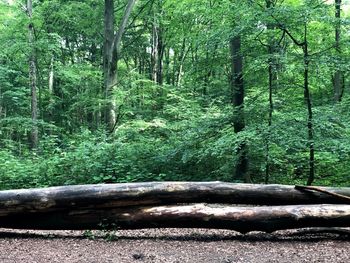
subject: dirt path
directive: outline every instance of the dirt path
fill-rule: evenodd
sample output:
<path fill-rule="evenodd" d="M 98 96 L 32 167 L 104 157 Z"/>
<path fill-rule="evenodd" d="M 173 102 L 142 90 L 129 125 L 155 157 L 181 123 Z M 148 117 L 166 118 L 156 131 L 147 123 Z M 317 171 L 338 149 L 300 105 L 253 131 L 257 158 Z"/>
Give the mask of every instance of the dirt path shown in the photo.
<path fill-rule="evenodd" d="M 350 262 L 350 236 L 335 234 L 299 234 L 295 231 L 282 231 L 272 234 L 253 233 L 244 236 L 235 232 L 222 230 L 182 229 L 163 229 L 128 231 L 119 231 L 112 236 L 112 240 L 108 240 L 105 233 L 97 232 L 88 233 L 89 238 L 80 231 L 23 231 L 4 229 L 0 229 L 0 263 L 17 262 L 97 262 L 116 262 L 120 263 L 145 262 L 176 262 L 180 263 L 189 262 L 227 263 L 232 262 L 328 262 Z"/>

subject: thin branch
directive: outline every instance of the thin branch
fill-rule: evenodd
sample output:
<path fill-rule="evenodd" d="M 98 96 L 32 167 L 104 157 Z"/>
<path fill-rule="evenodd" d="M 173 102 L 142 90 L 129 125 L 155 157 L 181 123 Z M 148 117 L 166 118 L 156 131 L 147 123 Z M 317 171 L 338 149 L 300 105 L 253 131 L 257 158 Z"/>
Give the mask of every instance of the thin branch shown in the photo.
<path fill-rule="evenodd" d="M 255 39 L 259 42 L 260 42 L 261 45 L 265 47 L 269 47 L 270 46 L 262 42 L 261 38 L 260 40 L 260 36 L 264 31 L 265 30 L 261 30 L 258 34 Z"/>
<path fill-rule="evenodd" d="M 152 2 L 151 7 L 154 3 L 154 0 L 150 0 L 148 1 L 140 8 L 139 12 L 135 15 L 127 28 L 129 29 L 131 26 L 132 25 L 134 24 L 136 20 L 139 16 L 144 10 L 148 5 L 148 4 Z"/>
<path fill-rule="evenodd" d="M 137 0 L 129 0 L 126 8 L 120 25 L 117 33 L 113 41 L 112 48 L 113 52 L 119 53 L 120 44 L 121 42 L 122 36 L 126 28 L 129 17 L 132 10 Z"/>
<path fill-rule="evenodd" d="M 284 30 L 282 34 L 282 35 L 279 41 L 278 40 L 278 45 L 279 47 L 281 43 L 285 37 L 286 32 Z"/>
<path fill-rule="evenodd" d="M 335 43 L 334 45 L 331 46 L 323 50 L 310 54 L 309 56 L 315 56 L 323 53 L 332 49 L 336 47 Z"/>
<path fill-rule="evenodd" d="M 269 14 L 277 23 L 279 28 L 285 32 L 292 40 L 297 46 L 303 46 L 307 43 L 304 42 L 301 42 L 297 41 L 294 37 L 285 27 L 272 13 L 269 13 Z M 259 3 L 255 1 L 249 1 L 256 4 L 262 9 L 264 10 L 266 8 L 263 6 Z"/>
<path fill-rule="evenodd" d="M 332 192 L 322 189 L 318 187 L 311 186 L 307 186 L 295 185 L 295 189 L 297 190 L 304 191 L 314 191 L 326 194 L 334 197 L 344 201 L 347 203 L 350 203 L 350 197 L 340 194 Z"/>
<path fill-rule="evenodd" d="M 306 45 L 306 44 L 305 40 L 304 42 L 300 42 L 296 40 L 292 34 L 285 28 L 284 27 L 284 26 L 280 24 L 281 27 L 279 28 L 282 30 L 289 36 L 294 43 L 296 45 L 300 47 L 302 47 Z"/>

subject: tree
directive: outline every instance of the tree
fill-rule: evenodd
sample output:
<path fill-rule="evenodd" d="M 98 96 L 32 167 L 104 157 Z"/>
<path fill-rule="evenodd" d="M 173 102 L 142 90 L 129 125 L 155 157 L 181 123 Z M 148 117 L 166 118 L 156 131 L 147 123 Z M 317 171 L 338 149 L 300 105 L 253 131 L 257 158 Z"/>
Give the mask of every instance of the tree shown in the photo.
<path fill-rule="evenodd" d="M 243 57 L 241 53 L 241 36 L 236 34 L 230 41 L 231 62 L 232 74 L 231 84 L 232 90 L 232 100 L 235 111 L 234 120 L 233 124 L 235 133 L 239 133 L 243 131 L 245 127 L 244 106 L 244 93 L 243 70 Z M 235 178 L 241 180 L 243 179 L 245 182 L 249 182 L 250 178 L 248 172 L 248 166 L 247 145 L 244 139 L 240 144 L 238 148 L 237 155 L 237 161 L 235 169 Z"/>
<path fill-rule="evenodd" d="M 345 21 L 350 14 L 347 1 L 299 0 L 192 1 L 186 0 L 143 0 L 137 1 L 57 0 L 32 1 L 34 12 L 30 19 L 24 1 L 0 1 L 0 147 L 0 187 L 5 188 L 29 187 L 70 184 L 166 180 L 197 180 L 245 181 L 292 184 L 306 182 L 323 185 L 345 185 L 349 182 L 348 172 L 350 164 L 350 131 L 349 98 L 344 89 L 349 63 L 350 50 L 346 44 L 350 37 L 349 25 Z M 36 126 L 40 140 L 34 152 L 31 134 L 35 135 Z M 341 95 L 335 106 L 335 89 L 340 88 Z"/>
<path fill-rule="evenodd" d="M 163 84 L 163 61 L 165 45 L 164 44 L 164 33 L 162 28 L 161 17 L 163 12 L 162 5 L 161 1 L 157 0 L 157 4 L 155 5 L 156 9 L 153 14 L 152 29 L 152 43 L 151 53 L 152 75 L 152 80 L 156 82 L 159 86 Z"/>
<path fill-rule="evenodd" d="M 307 181 L 307 185 L 311 185 L 313 183 L 315 176 L 315 159 L 314 136 L 314 131 L 313 114 L 311 96 L 309 84 L 309 72 L 310 58 L 308 36 L 308 17 L 305 17 L 304 25 L 303 40 L 299 42 L 283 25 L 279 23 L 279 25 L 284 32 L 288 35 L 295 45 L 299 46 L 303 51 L 303 56 L 304 76 L 303 74 L 304 84 L 303 86 L 304 90 L 304 98 L 307 109 L 308 114 L 307 121 L 308 139 L 309 157 L 309 173 Z"/>
<path fill-rule="evenodd" d="M 341 15 L 341 5 L 342 1 L 340 0 L 335 0 L 335 20 L 336 18 L 335 27 L 335 47 L 336 51 L 339 56 L 341 55 L 341 48 L 340 44 L 341 38 L 341 21 L 340 23 Z M 341 101 L 342 96 L 344 90 L 343 75 L 340 69 L 339 70 L 337 65 L 336 73 L 335 71 L 333 79 L 334 93 L 334 100 L 337 102 Z"/>
<path fill-rule="evenodd" d="M 35 150 L 38 146 L 38 123 L 37 125 L 38 117 L 38 110 L 37 87 L 37 70 L 36 66 L 35 37 L 33 19 L 33 13 L 32 0 L 27 0 L 27 12 L 29 20 L 28 31 L 28 42 L 30 50 L 29 61 L 29 79 L 31 91 L 31 117 L 33 122 L 32 127 L 30 138 L 31 147 Z"/>
<path fill-rule="evenodd" d="M 129 0 L 126 7 L 125 11 L 118 29 L 116 35 L 114 32 L 114 23 L 115 19 L 114 8 L 114 0 L 105 0 L 104 25 L 104 49 L 103 62 L 104 84 L 105 99 L 108 101 L 108 104 L 105 115 L 105 121 L 108 128 L 109 132 L 113 132 L 115 128 L 116 124 L 116 106 L 115 101 L 113 97 L 113 92 L 117 84 L 117 65 L 120 53 L 121 43 L 122 37 L 127 26 L 128 21 L 132 10 L 137 0 Z"/>
<path fill-rule="evenodd" d="M 259 38 L 260 43 L 267 48 L 267 50 L 269 57 L 267 62 L 268 64 L 268 86 L 269 94 L 268 99 L 269 103 L 268 118 L 268 127 L 266 139 L 266 150 L 265 179 L 266 185 L 269 181 L 270 173 L 270 164 L 271 160 L 270 151 L 270 141 L 273 117 L 274 106 L 273 97 L 274 92 L 276 92 L 277 88 L 277 78 L 278 62 L 276 58 L 278 54 L 281 44 L 285 37 L 285 32 L 283 32 L 282 36 L 278 39 L 270 34 L 268 37 L 268 43 L 264 44 Z M 277 2 L 278 1 L 266 0 L 266 8 L 268 12 L 276 6 Z M 276 29 L 274 21 L 268 22 L 266 26 L 267 30 L 272 31 Z"/>

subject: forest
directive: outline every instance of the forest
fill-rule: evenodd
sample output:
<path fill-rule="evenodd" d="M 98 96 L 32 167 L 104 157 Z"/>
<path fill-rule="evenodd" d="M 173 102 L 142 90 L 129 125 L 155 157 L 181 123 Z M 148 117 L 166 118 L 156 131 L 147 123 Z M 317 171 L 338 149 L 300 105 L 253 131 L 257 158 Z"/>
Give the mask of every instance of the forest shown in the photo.
<path fill-rule="evenodd" d="M 341 0 L 90 0 L 0 0 L 0 189 L 31 188 L 64 185 L 161 181 L 215 181 L 277 184 L 298 184 L 334 186 L 350 186 L 350 1 Z"/>

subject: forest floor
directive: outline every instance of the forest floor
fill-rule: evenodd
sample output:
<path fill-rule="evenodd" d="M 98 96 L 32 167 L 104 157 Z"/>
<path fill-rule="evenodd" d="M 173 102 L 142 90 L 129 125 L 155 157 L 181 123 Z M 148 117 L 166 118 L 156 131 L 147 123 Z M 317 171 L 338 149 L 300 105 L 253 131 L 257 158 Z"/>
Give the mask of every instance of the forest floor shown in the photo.
<path fill-rule="evenodd" d="M 255 232 L 244 235 L 232 231 L 222 230 L 187 229 L 158 229 L 123 231 L 119 231 L 111 233 L 106 233 L 99 231 L 86 232 L 80 231 L 36 231 L 0 229 L 0 263 L 17 262 L 36 262 L 40 263 L 55 262 L 102 262 L 135 263 L 140 262 L 183 263 L 188 262 L 199 263 L 203 262 L 214 263 L 247 262 L 333 262 L 350 262 L 350 233 L 318 233 L 300 232 L 300 230 L 286 231 L 280 231 L 270 234 Z"/>

